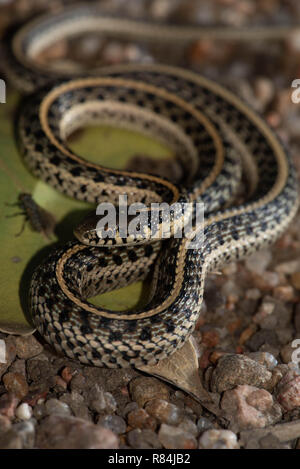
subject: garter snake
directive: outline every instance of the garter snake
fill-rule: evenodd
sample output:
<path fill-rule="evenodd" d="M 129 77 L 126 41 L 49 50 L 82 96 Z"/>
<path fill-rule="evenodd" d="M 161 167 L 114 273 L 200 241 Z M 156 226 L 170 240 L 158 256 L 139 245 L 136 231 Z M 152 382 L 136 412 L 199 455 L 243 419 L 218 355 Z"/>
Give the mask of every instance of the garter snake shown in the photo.
<path fill-rule="evenodd" d="M 155 363 L 181 347 L 194 329 L 200 310 L 206 273 L 229 261 L 241 259 L 259 248 L 276 240 L 294 217 L 298 207 L 297 179 L 292 162 L 283 146 L 265 122 L 235 95 L 210 80 L 181 69 L 160 65 L 128 65 L 104 68 L 95 76 L 65 80 L 55 85 L 45 84 L 47 72 L 32 64 L 34 53 L 55 35 L 61 36 L 79 28 L 86 29 L 88 21 L 93 22 L 87 11 L 81 16 L 73 10 L 25 27 L 14 42 L 14 63 L 10 59 L 10 67 L 14 68 L 14 81 L 28 91 L 34 88 L 34 81 L 42 86 L 23 106 L 18 125 L 21 148 L 25 161 L 33 173 L 67 195 L 96 204 L 103 201 L 117 204 L 119 194 L 127 194 L 129 203 L 140 201 L 146 204 L 164 201 L 172 203 L 181 199 L 205 203 L 205 219 L 202 225 L 203 241 L 201 248 L 190 248 L 192 240 L 185 237 L 178 239 L 173 237 L 160 243 L 134 244 L 112 240 L 110 247 L 101 247 L 85 223 L 76 230 L 77 239 L 53 251 L 34 273 L 31 284 L 30 303 L 34 323 L 44 338 L 59 351 L 86 364 L 113 367 L 124 367 Z M 133 172 L 109 169 L 86 161 L 71 151 L 66 142 L 68 135 L 77 128 L 94 123 L 106 123 L 137 130 L 169 144 L 175 151 L 185 170 L 184 180 L 177 186 L 159 177 Z M 130 311 L 110 311 L 87 302 L 89 297 L 143 279 L 153 267 L 153 282 L 148 303 L 143 308 Z M 241 205 L 228 207 L 228 202 L 234 197 L 240 181 L 242 166 L 249 182 L 249 198 Z M 144 30 L 137 25 L 139 38 Z M 129 35 L 135 36 L 132 28 Z"/>

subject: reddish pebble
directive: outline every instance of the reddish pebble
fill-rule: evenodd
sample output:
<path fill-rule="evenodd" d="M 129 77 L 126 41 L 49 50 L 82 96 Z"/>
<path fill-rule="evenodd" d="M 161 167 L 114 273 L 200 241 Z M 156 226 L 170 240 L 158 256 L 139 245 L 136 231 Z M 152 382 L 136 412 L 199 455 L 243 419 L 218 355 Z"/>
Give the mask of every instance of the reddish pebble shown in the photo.
<path fill-rule="evenodd" d="M 190 46 L 187 52 L 188 61 L 192 64 L 194 65 L 196 64 L 200 64 L 206 61 L 211 56 L 214 49 L 214 45 L 212 41 L 208 40 L 202 40 L 194 43 Z"/>
<path fill-rule="evenodd" d="M 127 387 L 125 386 L 121 388 L 121 394 L 125 396 L 129 396 L 129 392 Z"/>
<path fill-rule="evenodd" d="M 233 389 L 225 392 L 221 402 L 221 406 L 230 422 L 229 428 L 235 431 L 239 431 L 243 429 L 262 428 L 280 421 L 282 415 L 280 407 L 273 399 L 272 395 L 267 391 L 253 386 L 245 385 L 240 385 Z"/>
<path fill-rule="evenodd" d="M 66 383 L 68 383 L 72 380 L 73 374 L 70 368 L 68 367 L 64 367 L 61 373 L 61 376 Z"/>
<path fill-rule="evenodd" d="M 55 375 L 55 383 L 56 387 L 60 388 L 62 390 L 66 390 L 67 388 L 67 383 L 62 377 L 57 375 L 56 377 Z"/>
<path fill-rule="evenodd" d="M 154 430 L 156 429 L 157 425 L 156 419 L 151 416 L 143 409 L 138 409 L 129 413 L 127 417 L 129 426 L 133 428 L 148 429 L 155 431 Z"/>
<path fill-rule="evenodd" d="M 283 408 L 287 411 L 292 410 L 300 406 L 300 376 L 296 376 L 295 378 L 288 382 L 282 387 L 280 392 L 278 396 L 278 401 Z M 280 382 L 279 385 L 280 387 Z"/>
<path fill-rule="evenodd" d="M 214 351 L 214 352 L 210 354 L 209 359 L 210 362 L 214 364 L 216 364 L 219 359 L 226 354 L 226 352 L 218 351 Z"/>
<path fill-rule="evenodd" d="M 219 342 L 219 335 L 216 331 L 212 330 L 208 330 L 210 331 L 206 331 L 202 332 L 202 343 L 205 347 L 210 348 L 212 348 L 216 346 Z"/>
<path fill-rule="evenodd" d="M 235 352 L 238 354 L 242 354 L 244 353 L 244 349 L 241 345 L 237 345 L 239 346 L 236 346 Z"/>
<path fill-rule="evenodd" d="M 20 399 L 24 398 L 28 392 L 28 385 L 23 375 L 19 373 L 7 372 L 3 377 L 3 382 L 7 391 L 12 393 L 14 394 Z"/>
<path fill-rule="evenodd" d="M 279 113 L 272 111 L 266 116 L 267 123 L 268 122 L 271 127 L 276 128 L 280 125 L 281 119 Z"/>

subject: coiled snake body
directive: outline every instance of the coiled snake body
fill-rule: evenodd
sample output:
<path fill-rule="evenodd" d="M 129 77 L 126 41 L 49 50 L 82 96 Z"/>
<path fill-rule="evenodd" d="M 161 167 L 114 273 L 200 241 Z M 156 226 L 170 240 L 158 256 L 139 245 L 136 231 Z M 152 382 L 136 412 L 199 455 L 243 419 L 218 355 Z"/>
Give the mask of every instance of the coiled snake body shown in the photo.
<path fill-rule="evenodd" d="M 205 204 L 204 236 L 201 248 L 188 249 L 191 238 L 171 238 L 161 242 L 148 242 L 140 245 L 113 240 L 109 248 L 84 243 L 99 244 L 85 225 L 75 231 L 79 241 L 72 241 L 54 251 L 36 270 L 31 281 L 30 302 L 33 320 L 40 333 L 58 350 L 84 363 L 98 366 L 121 367 L 151 364 L 169 355 L 183 345 L 194 329 L 200 310 L 206 273 L 229 261 L 238 260 L 278 238 L 295 215 L 298 205 L 297 182 L 292 162 L 278 139 L 262 119 L 234 95 L 215 83 L 185 70 L 159 65 L 126 65 L 101 69 L 97 76 L 69 80 L 55 86 L 44 86 L 32 96 L 22 110 L 19 122 L 19 134 L 25 161 L 34 174 L 69 196 L 97 204 L 104 201 L 117 204 L 119 194 L 127 194 L 129 203 L 140 201 L 148 205 L 152 202 L 201 201 Z M 159 177 L 126 171 L 110 170 L 84 160 L 70 150 L 65 142 L 69 134 L 84 124 L 106 123 L 137 130 L 160 140 L 173 148 L 185 170 L 184 180 L 177 186 Z M 76 15 L 76 8 L 68 17 L 66 12 L 57 20 L 45 19 L 25 28 L 14 41 L 15 50 L 8 61 L 17 83 L 29 91 L 33 86 L 32 76 L 42 85 L 48 74 L 31 64 L 33 52 L 43 45 L 54 30 L 67 34 Z M 86 300 L 93 295 L 120 287 L 144 278 L 154 265 L 153 282 L 148 304 L 139 311 L 112 311 L 94 306 Z M 234 198 L 241 176 L 241 165 L 249 181 L 249 195 L 246 204 L 228 207 L 228 202 Z M 87 12 L 83 18 L 86 29 Z M 80 14 L 75 23 L 80 25 Z"/>

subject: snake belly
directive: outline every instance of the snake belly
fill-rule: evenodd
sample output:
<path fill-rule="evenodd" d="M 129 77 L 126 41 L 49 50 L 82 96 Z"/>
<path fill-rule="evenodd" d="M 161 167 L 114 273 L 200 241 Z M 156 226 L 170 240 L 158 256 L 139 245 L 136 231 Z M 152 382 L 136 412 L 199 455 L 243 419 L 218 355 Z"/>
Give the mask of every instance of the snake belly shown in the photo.
<path fill-rule="evenodd" d="M 70 80 L 44 86 L 28 98 L 21 111 L 18 124 L 20 147 L 26 163 L 33 173 L 66 195 L 92 203 L 109 202 L 117 204 L 119 195 L 126 194 L 129 203 L 142 202 L 148 206 L 153 202 L 203 202 L 205 209 L 205 219 L 200 228 L 203 232 L 203 243 L 195 249 L 190 238 L 173 239 L 136 245 L 125 240 L 112 240 L 104 246 L 83 230 L 76 230 L 79 240 L 70 242 L 52 252 L 33 274 L 30 291 L 30 305 L 33 321 L 42 336 L 59 351 L 85 364 L 112 367 L 125 367 L 152 364 L 168 356 L 183 345 L 193 331 L 200 312 L 206 273 L 228 262 L 241 259 L 265 245 L 271 244 L 284 232 L 298 209 L 297 177 L 291 159 L 281 143 L 264 121 L 236 96 L 214 82 L 182 69 L 159 65 L 126 65 L 104 68 L 95 76 Z M 168 145 L 174 150 L 184 169 L 184 178 L 178 186 L 156 176 L 126 171 L 108 169 L 86 161 L 68 148 L 67 138 L 75 130 L 85 125 L 102 123 L 137 130 Z M 94 306 L 87 298 L 144 279 L 151 269 L 153 279 L 148 302 L 144 307 L 129 311 L 114 311 Z M 28 91 L 34 88 L 33 76 L 40 85 L 45 83 L 45 72 L 26 64 L 26 76 L 22 77 L 19 59 L 19 68 L 12 62 L 19 85 Z M 249 197 L 243 205 L 227 207 L 236 192 L 241 178 L 241 167 L 249 181 Z M 32 37 L 42 37 L 39 24 Z"/>

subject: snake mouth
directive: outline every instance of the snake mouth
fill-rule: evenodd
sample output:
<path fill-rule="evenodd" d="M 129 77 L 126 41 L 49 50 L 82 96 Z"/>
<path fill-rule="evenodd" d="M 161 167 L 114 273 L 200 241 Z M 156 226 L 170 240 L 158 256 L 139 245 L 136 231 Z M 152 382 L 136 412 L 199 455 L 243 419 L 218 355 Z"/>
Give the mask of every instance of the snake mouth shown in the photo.
<path fill-rule="evenodd" d="M 95 212 L 91 212 L 74 228 L 73 233 L 76 238 L 83 244 L 90 246 L 99 246 L 103 247 L 120 246 L 135 244 L 133 245 L 144 243 L 149 241 L 148 237 L 141 233 L 135 235 L 122 232 L 122 228 L 116 223 L 116 219 L 107 220 L 107 216 L 99 215 L 95 214 Z M 129 215 L 127 219 L 129 223 L 135 218 Z"/>

